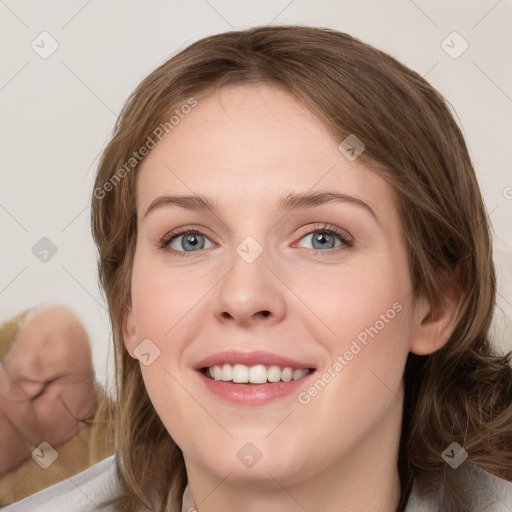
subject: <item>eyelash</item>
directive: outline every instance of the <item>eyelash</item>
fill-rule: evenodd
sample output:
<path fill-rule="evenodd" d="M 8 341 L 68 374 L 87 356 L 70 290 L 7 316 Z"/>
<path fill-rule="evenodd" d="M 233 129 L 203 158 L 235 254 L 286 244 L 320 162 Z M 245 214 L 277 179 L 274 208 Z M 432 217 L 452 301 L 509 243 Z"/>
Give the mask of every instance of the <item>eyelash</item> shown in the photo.
<path fill-rule="evenodd" d="M 320 251 L 316 249 L 308 249 L 309 251 L 320 252 L 337 252 L 353 246 L 354 244 L 353 240 L 346 232 L 335 226 L 324 224 L 317 224 L 311 228 L 302 230 L 300 238 L 301 239 L 308 235 L 315 233 L 325 233 L 337 236 L 344 246 L 329 249 L 326 251 Z M 168 251 L 172 256 L 181 257 L 188 257 L 199 251 L 178 251 L 169 248 L 170 243 L 177 237 L 190 234 L 196 234 L 206 236 L 194 227 L 176 230 L 170 232 L 163 238 L 159 244 L 159 248 Z"/>

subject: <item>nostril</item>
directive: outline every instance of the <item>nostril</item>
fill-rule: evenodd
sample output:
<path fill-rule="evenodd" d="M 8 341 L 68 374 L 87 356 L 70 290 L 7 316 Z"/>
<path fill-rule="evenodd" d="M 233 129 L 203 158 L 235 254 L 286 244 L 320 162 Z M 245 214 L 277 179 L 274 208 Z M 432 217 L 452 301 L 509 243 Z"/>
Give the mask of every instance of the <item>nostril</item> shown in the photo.
<path fill-rule="evenodd" d="M 270 313 L 270 312 L 266 310 L 262 312 L 262 314 L 265 318 L 266 317 L 271 314 Z"/>

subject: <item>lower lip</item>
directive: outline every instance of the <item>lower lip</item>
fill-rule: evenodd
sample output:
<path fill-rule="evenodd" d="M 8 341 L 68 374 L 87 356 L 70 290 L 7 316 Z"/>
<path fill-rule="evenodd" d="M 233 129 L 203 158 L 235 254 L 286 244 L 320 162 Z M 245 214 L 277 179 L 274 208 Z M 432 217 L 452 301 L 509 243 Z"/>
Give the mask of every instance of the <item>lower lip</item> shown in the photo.
<path fill-rule="evenodd" d="M 200 378 L 209 391 L 221 399 L 232 404 L 252 406 L 264 405 L 290 395 L 298 390 L 315 373 L 314 371 L 301 379 L 295 381 L 260 384 L 239 384 L 207 378 L 201 371 L 197 371 Z"/>

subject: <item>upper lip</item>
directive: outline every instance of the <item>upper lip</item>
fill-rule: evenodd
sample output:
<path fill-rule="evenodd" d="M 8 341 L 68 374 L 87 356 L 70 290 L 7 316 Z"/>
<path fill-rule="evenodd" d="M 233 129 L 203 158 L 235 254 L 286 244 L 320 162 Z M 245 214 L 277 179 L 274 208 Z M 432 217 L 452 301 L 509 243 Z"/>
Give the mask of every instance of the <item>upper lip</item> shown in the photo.
<path fill-rule="evenodd" d="M 199 370 L 217 365 L 230 364 L 242 364 L 248 366 L 254 366 L 259 364 L 271 366 L 274 365 L 282 367 L 290 367 L 293 369 L 315 369 L 311 363 L 298 361 L 287 357 L 272 353 L 263 351 L 242 352 L 238 351 L 228 350 L 229 351 L 218 352 L 203 359 L 194 365 L 194 369 Z"/>

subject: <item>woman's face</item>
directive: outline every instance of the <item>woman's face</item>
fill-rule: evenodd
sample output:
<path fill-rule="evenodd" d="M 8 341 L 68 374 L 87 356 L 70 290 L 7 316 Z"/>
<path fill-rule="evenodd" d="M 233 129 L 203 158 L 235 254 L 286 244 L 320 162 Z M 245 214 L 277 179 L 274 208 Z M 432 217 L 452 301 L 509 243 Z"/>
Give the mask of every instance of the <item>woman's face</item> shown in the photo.
<path fill-rule="evenodd" d="M 224 478 L 253 481 L 273 477 L 285 487 L 317 475 L 336 475 L 387 455 L 397 458 L 403 391 L 402 375 L 413 335 L 415 316 L 406 251 L 392 189 L 383 179 L 338 148 L 341 141 L 332 139 L 322 123 L 291 95 L 270 85 L 228 86 L 203 98 L 143 160 L 137 182 L 138 235 L 132 275 L 132 307 L 125 320 L 125 343 L 132 356 L 139 358 L 147 392 L 169 433 L 183 451 L 188 473 L 195 471 L 217 483 Z M 209 206 L 195 197 L 207 198 Z M 178 234 L 189 229 L 196 234 Z"/>

